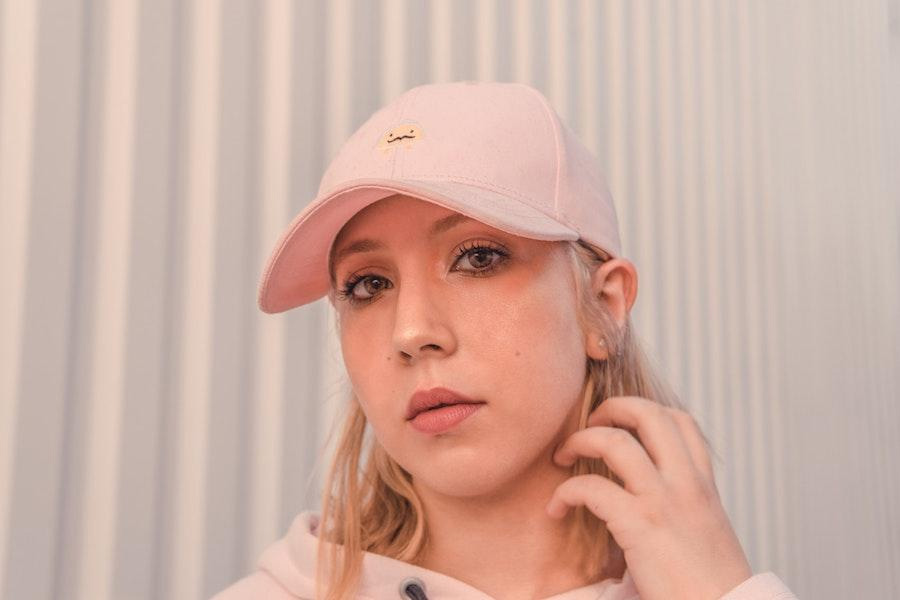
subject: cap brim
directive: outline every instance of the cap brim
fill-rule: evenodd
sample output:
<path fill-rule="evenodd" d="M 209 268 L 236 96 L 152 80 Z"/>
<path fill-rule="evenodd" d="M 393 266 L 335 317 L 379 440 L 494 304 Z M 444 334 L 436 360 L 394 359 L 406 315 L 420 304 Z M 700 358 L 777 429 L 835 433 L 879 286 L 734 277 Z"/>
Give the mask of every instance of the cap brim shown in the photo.
<path fill-rule="evenodd" d="M 258 292 L 258 305 L 265 313 L 278 313 L 309 303 L 327 295 L 331 285 L 328 269 L 328 257 L 332 245 L 342 226 L 364 207 L 386 197 L 399 193 L 434 203 L 476 219 L 496 228 L 513 234 L 540 240 L 575 240 L 579 237 L 576 231 L 520 200 L 485 188 L 450 181 L 377 179 L 357 179 L 346 183 L 312 202 L 294 218 L 280 238 L 268 260 L 261 279 Z"/>

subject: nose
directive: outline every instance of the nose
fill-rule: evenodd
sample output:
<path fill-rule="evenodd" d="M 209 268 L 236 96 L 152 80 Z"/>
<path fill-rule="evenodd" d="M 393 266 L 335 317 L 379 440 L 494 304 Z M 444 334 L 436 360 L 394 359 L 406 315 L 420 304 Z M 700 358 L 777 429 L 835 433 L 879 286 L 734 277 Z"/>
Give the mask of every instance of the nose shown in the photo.
<path fill-rule="evenodd" d="M 396 351 L 401 360 L 407 363 L 411 363 L 428 356 L 446 356 L 452 354 L 456 347 L 456 340 L 450 324 L 450 316 L 446 311 L 449 305 L 446 296 L 446 290 L 441 290 L 440 283 L 426 281 L 422 279 L 413 280 L 409 278 L 399 286 L 396 294 L 395 319 L 393 337 L 393 343 Z"/>

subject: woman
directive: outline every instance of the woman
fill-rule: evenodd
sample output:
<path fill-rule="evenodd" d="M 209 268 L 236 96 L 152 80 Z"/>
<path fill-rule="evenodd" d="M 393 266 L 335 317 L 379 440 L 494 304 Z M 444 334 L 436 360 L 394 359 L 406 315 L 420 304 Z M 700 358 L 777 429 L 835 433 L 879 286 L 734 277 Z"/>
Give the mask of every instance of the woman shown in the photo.
<path fill-rule="evenodd" d="M 706 438 L 666 385 L 653 374 L 633 335 L 629 314 L 638 290 L 635 267 L 621 255 L 615 207 L 595 161 L 537 90 L 519 83 L 455 82 L 414 87 L 371 116 L 344 145 L 324 175 L 317 199 L 295 218 L 269 260 L 260 287 L 259 304 L 265 312 L 280 312 L 327 296 L 335 310 L 343 358 L 353 390 L 322 499 L 322 513 L 301 512 L 286 536 L 261 555 L 259 570 L 215 596 L 219 600 L 246 598 L 400 598 L 707 599 L 794 598 L 773 572 L 754 575 L 718 497 Z"/>

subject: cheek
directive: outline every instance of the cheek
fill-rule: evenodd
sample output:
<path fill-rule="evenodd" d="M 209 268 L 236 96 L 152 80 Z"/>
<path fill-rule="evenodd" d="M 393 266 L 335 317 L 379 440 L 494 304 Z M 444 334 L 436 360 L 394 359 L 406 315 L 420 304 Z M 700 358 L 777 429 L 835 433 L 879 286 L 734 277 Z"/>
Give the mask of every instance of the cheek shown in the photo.
<path fill-rule="evenodd" d="M 522 285 L 512 292 L 503 295 L 511 300 L 502 305 L 487 301 L 481 305 L 489 308 L 472 314 L 467 327 L 467 338 L 485 363 L 484 373 L 490 373 L 497 383 L 496 391 L 504 395 L 513 392 L 535 407 L 559 406 L 570 401 L 570 395 L 578 393 L 583 382 L 586 357 L 583 334 L 578 323 L 574 305 L 574 292 L 565 286 L 567 282 L 557 276 L 549 276 L 540 281 L 532 281 L 529 286 Z"/>
<path fill-rule="evenodd" d="M 347 376 L 361 408 L 379 440 L 387 447 L 391 444 L 382 438 L 403 424 L 403 415 L 412 382 L 409 375 L 405 375 L 397 356 L 392 353 L 390 331 L 383 324 L 371 319 L 363 323 L 347 324 L 341 330 L 340 345 Z"/>
<path fill-rule="evenodd" d="M 378 372 L 384 370 L 383 362 L 374 360 L 372 340 L 360 335 L 351 327 L 345 327 L 342 331 L 340 342 L 341 351 L 345 368 L 351 385 L 366 416 L 370 421 L 372 416 L 370 406 L 373 401 L 377 402 L 377 396 L 373 395 L 378 384 L 378 389 L 382 389 L 391 383 L 385 377 L 378 378 Z"/>

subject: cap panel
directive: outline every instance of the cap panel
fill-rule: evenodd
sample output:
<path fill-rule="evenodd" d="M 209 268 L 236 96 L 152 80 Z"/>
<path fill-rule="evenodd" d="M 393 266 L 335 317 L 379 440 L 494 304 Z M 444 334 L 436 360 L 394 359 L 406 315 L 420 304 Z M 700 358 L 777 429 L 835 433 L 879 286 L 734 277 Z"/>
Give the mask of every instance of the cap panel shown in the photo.
<path fill-rule="evenodd" d="M 400 110 L 398 105 L 389 105 L 378 110 L 372 115 L 346 140 L 328 166 L 321 179 L 317 194 L 317 199 L 329 194 L 329 191 L 345 181 L 367 177 L 376 178 L 388 178 L 392 176 L 397 153 L 378 148 L 379 141 L 386 129 L 397 122 Z M 411 93 L 408 91 L 397 98 L 394 102 L 400 102 Z"/>
<path fill-rule="evenodd" d="M 574 224 L 585 239 L 601 247 L 614 256 L 621 256 L 621 244 L 619 236 L 617 214 L 607 183 L 600 169 L 599 160 L 581 142 L 564 122 L 560 121 L 561 145 L 559 207 L 561 219 Z"/>
<path fill-rule="evenodd" d="M 425 87 L 404 110 L 402 119 L 420 123 L 425 133 L 418 145 L 409 147 L 398 161 L 397 178 L 414 180 L 457 181 L 512 195 L 547 215 L 555 216 L 554 202 L 557 161 L 553 130 L 537 97 L 523 92 L 521 84 L 489 82 L 479 83 L 459 83 Z"/>

